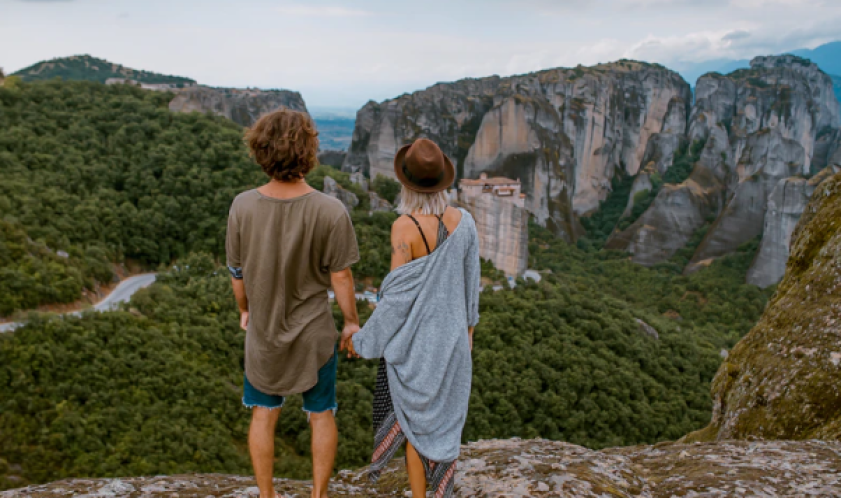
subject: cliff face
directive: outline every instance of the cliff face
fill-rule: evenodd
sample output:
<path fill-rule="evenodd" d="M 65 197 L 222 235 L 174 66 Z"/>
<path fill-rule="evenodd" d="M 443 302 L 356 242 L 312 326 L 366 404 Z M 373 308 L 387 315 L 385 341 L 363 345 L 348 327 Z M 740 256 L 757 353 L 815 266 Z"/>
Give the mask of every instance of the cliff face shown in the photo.
<path fill-rule="evenodd" d="M 343 166 L 346 171 L 358 170 L 392 176 L 394 155 L 399 147 L 420 137 L 432 138 L 456 162 L 460 178 L 476 178 L 481 173 L 522 179 L 527 208 L 541 223 L 572 240 L 581 231 L 575 216 L 593 211 L 608 194 L 612 179 L 617 168 L 636 175 L 647 151 L 649 139 L 661 133 L 664 144 L 683 132 L 690 94 L 689 86 L 677 74 L 659 66 L 626 61 L 587 68 L 555 69 L 521 76 L 472 79 L 439 85 L 378 104 L 371 101 L 358 112 L 352 145 Z"/>
<path fill-rule="evenodd" d="M 687 437 L 687 441 L 756 438 L 767 439 L 810 439 L 841 440 L 841 174 L 837 174 L 817 187 L 797 226 L 785 276 L 767 310 L 755 328 L 732 350 L 713 381 L 714 412 L 710 426 Z M 778 185 L 775 201 L 782 196 L 780 189 L 790 189 L 796 198 L 810 186 L 791 183 Z"/>
<path fill-rule="evenodd" d="M 686 139 L 691 143 L 704 143 L 704 150 L 686 182 L 661 189 L 650 209 L 625 231 L 614 236 L 609 246 L 631 252 L 635 261 L 648 265 L 664 261 L 685 245 L 695 232 L 708 223 L 713 223 L 692 259 L 688 272 L 730 252 L 763 233 L 765 253 L 752 271 L 752 282 L 770 285 L 782 274 L 792 218 L 803 205 L 790 197 L 785 201 L 781 198 L 795 183 L 801 187 L 801 197 L 809 194 L 806 183 L 794 182 L 795 177 L 810 177 L 837 159 L 838 139 L 841 116 L 830 78 L 808 61 L 792 56 L 754 58 L 750 69 L 737 71 L 729 75 L 709 74 L 700 78 L 696 88 L 696 102 L 691 114 Z M 666 153 L 652 155 L 655 159 L 674 152 L 670 145 L 659 145 Z M 780 215 L 780 202 L 786 202 L 787 216 Z M 789 178 L 788 190 L 779 185 Z"/>
<path fill-rule="evenodd" d="M 676 496 L 791 496 L 806 491 L 813 496 L 838 496 L 841 492 L 841 479 L 837 473 L 841 462 L 841 444 L 816 441 L 806 442 L 737 442 L 691 445 L 665 443 L 657 445 L 610 449 L 598 452 L 565 443 L 536 440 L 513 440 L 473 442 L 463 448 L 456 477 L 455 497 L 621 497 L 666 498 Z M 152 497 L 189 496 L 214 497 L 257 497 L 259 493 L 253 478 L 212 474 L 116 479 L 77 479 L 1 492 L 1 498 L 23 497 L 54 498 L 69 496 Z M 370 485 L 363 472 L 341 471 L 330 485 L 330 496 L 359 498 L 409 496 L 408 480 L 400 458 L 386 469 L 377 485 Z M 311 485 L 307 482 L 275 479 L 275 489 L 284 496 L 302 497 L 311 495 Z"/>
<path fill-rule="evenodd" d="M 170 110 L 177 112 L 209 112 L 226 117 L 243 126 L 250 126 L 263 114 L 284 107 L 297 111 L 308 112 L 300 93 L 286 90 L 273 90 L 216 88 L 204 86 L 197 86 L 172 90 L 177 95 L 169 104 Z"/>

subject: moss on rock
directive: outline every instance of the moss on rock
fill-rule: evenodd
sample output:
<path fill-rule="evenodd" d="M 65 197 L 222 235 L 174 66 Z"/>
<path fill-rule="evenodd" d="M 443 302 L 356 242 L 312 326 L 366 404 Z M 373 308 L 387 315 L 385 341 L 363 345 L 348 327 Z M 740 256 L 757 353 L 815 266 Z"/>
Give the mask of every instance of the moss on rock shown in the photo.
<path fill-rule="evenodd" d="M 685 437 L 685 442 L 752 438 L 801 440 L 806 439 L 841 440 L 841 173 L 824 182 L 815 192 L 794 233 L 792 249 L 785 276 L 759 323 L 732 351 L 713 381 L 714 414 L 710 426 Z"/>

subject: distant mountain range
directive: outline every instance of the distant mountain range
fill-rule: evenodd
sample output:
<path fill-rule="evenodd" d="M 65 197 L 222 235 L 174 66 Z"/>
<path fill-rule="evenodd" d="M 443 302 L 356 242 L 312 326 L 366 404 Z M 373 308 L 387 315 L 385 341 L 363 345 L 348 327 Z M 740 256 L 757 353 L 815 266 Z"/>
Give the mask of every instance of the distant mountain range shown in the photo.
<path fill-rule="evenodd" d="M 809 59 L 818 65 L 820 69 L 830 75 L 835 83 L 835 92 L 841 101 L 841 40 L 822 45 L 814 49 L 801 49 L 788 52 L 794 55 Z M 710 72 L 715 72 L 725 75 L 739 69 L 750 68 L 750 59 L 715 59 L 701 62 L 693 63 L 672 64 L 670 67 L 679 73 L 694 87 L 699 77 Z"/>
<path fill-rule="evenodd" d="M 180 87 L 196 85 L 196 81 L 190 78 L 163 74 L 130 68 L 88 55 L 77 55 L 39 62 L 14 73 L 25 81 L 42 81 L 59 77 L 66 80 L 86 80 L 104 83 L 110 78 L 123 78 L 149 84 L 175 84 Z M 347 109 L 317 108 L 309 109 L 320 131 L 323 150 L 346 150 L 350 143 L 356 113 Z M 814 49 L 793 50 L 789 53 L 811 60 L 832 78 L 835 95 L 841 100 L 841 41 L 824 44 Z M 749 59 L 715 59 L 706 61 L 671 64 L 669 68 L 679 73 L 693 88 L 700 77 L 711 72 L 727 75 L 737 70 L 751 67 Z M 257 114 L 265 109 L 265 102 L 246 113 L 230 111 L 230 103 L 223 105 L 211 98 L 214 102 L 193 103 L 184 110 L 209 110 L 231 118 L 243 125 L 248 126 Z M 307 109 L 299 95 L 293 108 Z M 201 101 L 208 100 L 206 96 L 198 95 L 192 100 Z M 215 89 L 229 92 L 234 89 Z M 207 93 L 208 87 L 203 87 L 203 92 Z"/>

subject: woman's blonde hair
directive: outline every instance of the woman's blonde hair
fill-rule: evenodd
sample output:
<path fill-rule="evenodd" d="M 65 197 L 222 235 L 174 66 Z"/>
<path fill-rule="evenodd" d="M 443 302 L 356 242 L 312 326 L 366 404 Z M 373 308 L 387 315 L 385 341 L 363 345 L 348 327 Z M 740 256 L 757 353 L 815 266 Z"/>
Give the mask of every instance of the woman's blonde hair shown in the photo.
<path fill-rule="evenodd" d="M 444 214 L 449 203 L 449 196 L 446 190 L 434 193 L 420 193 L 403 186 L 400 195 L 400 201 L 397 210 L 399 214 L 411 214 L 416 213 L 422 215 L 433 215 L 440 216 Z"/>

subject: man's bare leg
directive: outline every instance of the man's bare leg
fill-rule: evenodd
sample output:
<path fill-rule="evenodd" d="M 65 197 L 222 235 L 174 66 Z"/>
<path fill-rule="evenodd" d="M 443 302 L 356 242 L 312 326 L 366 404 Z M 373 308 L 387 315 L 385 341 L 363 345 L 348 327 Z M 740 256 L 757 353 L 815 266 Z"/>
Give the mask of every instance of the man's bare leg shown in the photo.
<path fill-rule="evenodd" d="M 311 442 L 311 448 L 313 459 L 313 498 L 327 498 L 330 478 L 332 473 L 338 444 L 338 433 L 333 411 L 329 410 L 324 412 L 310 414 L 310 422 L 312 433 Z"/>
<path fill-rule="evenodd" d="M 426 497 L 427 483 L 424 467 L 419 455 L 412 445 L 407 440 L 406 447 L 406 451 L 407 469 L 413 497 Z"/>
<path fill-rule="evenodd" d="M 260 492 L 260 498 L 275 498 L 276 494 L 273 484 L 274 442 L 276 425 L 282 408 L 271 409 L 255 406 L 252 410 L 252 418 L 249 433 L 249 448 L 256 479 Z"/>

